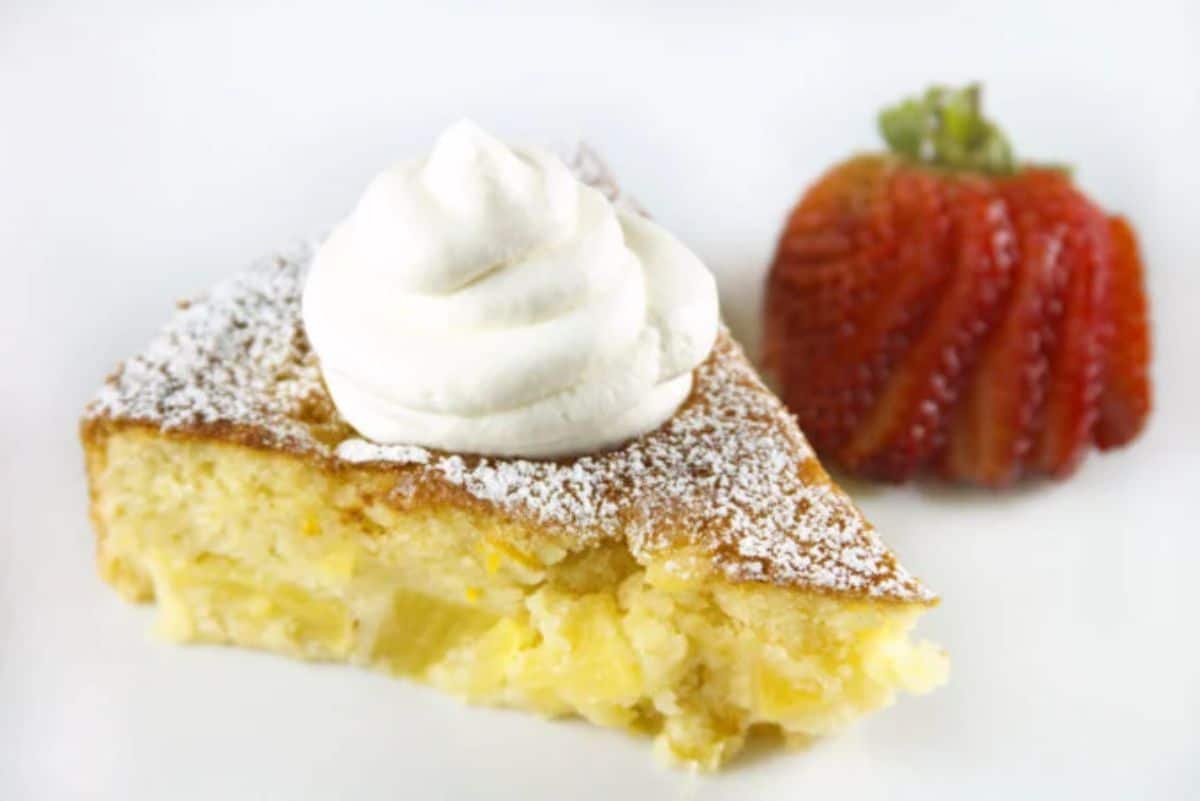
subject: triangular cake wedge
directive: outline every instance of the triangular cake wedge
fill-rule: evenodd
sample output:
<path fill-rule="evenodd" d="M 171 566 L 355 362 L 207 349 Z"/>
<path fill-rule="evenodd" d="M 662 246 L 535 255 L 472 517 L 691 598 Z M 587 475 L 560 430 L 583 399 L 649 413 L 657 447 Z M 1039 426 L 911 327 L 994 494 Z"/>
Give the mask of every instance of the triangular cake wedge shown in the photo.
<path fill-rule="evenodd" d="M 160 630 L 173 640 L 247 645 L 301 658 L 349 662 L 416 679 L 474 702 L 531 709 L 651 734 L 669 756 L 713 768 L 738 751 L 751 727 L 773 728 L 798 741 L 825 734 L 892 700 L 896 691 L 925 692 L 945 680 L 946 660 L 939 648 L 909 640 L 909 629 L 937 599 L 899 564 L 844 492 L 825 473 L 795 423 L 725 331 L 696 374 L 691 397 L 665 425 L 612 451 L 559 461 L 486 458 L 365 442 L 336 414 L 301 325 L 300 298 L 308 252 L 263 262 L 182 308 L 146 352 L 123 363 L 86 411 L 82 427 L 101 575 L 129 600 L 158 602 Z"/>

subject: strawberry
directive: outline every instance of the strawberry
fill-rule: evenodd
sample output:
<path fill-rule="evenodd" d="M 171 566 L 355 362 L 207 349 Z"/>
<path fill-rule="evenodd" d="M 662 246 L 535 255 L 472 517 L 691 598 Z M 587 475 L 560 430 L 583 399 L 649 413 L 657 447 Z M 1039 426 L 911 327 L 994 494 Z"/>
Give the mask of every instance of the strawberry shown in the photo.
<path fill-rule="evenodd" d="M 950 479 L 1003 487 L 1025 474 L 1068 475 L 1092 443 L 1108 448 L 1135 437 L 1149 411 L 1149 340 L 1141 266 L 1132 229 L 1121 218 L 1107 219 L 1060 170 L 1017 166 L 1003 134 L 980 114 L 977 87 L 955 92 L 937 89 L 884 113 L 880 123 L 893 154 L 860 156 L 832 169 L 799 201 L 783 232 L 767 282 L 765 361 L 810 439 L 824 456 L 852 471 L 899 482 L 932 465 Z"/>

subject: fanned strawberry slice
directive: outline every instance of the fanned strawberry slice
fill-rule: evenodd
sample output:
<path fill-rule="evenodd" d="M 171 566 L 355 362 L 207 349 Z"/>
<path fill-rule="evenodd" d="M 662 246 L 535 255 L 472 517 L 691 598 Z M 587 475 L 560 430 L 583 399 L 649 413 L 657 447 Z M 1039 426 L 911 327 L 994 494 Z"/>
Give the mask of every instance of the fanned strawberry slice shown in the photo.
<path fill-rule="evenodd" d="M 1107 449 L 1123 445 L 1135 437 L 1144 425 L 1151 407 L 1151 392 L 1149 370 L 1151 344 L 1142 266 L 1135 234 L 1126 220 L 1120 216 L 1110 218 L 1113 267 L 1110 308 L 1113 330 L 1106 356 L 1104 389 L 1101 394 L 1095 432 L 1096 442 L 1100 448 Z"/>
<path fill-rule="evenodd" d="M 951 270 L 936 306 L 929 311 L 928 319 L 896 368 L 870 415 L 863 420 L 841 456 L 846 465 L 889 480 L 904 480 L 920 469 L 945 441 L 945 412 L 956 401 L 963 379 L 975 359 L 979 345 L 1006 296 L 1014 258 L 1012 229 L 1003 200 L 982 181 L 963 179 L 946 184 L 953 221 L 951 254 L 940 256 Z"/>
<path fill-rule="evenodd" d="M 1041 403 L 1047 377 L 1047 358 L 1041 346 L 1047 321 L 1047 305 L 1059 269 L 1060 237 L 1043 229 L 1036 214 L 1026 210 L 1015 219 L 1017 259 L 1014 271 L 1012 296 L 995 329 L 990 333 L 966 391 L 955 412 L 942 466 L 943 472 L 953 479 L 994 487 L 1008 485 L 1018 478 L 1023 457 L 1032 445 L 1034 416 Z"/>
<path fill-rule="evenodd" d="M 853 412 L 843 417 L 848 432 L 861 425 L 862 417 L 876 405 L 879 393 L 890 379 L 898 361 L 906 353 L 928 323 L 928 310 L 948 281 L 951 221 L 942 185 L 930 176 L 911 170 L 895 170 L 888 187 L 894 228 L 900 245 L 895 251 L 888 270 L 875 275 L 867 297 L 859 300 L 855 325 L 841 329 L 831 348 L 827 348 L 821 357 L 855 380 L 854 394 L 844 408 Z"/>
<path fill-rule="evenodd" d="M 767 308 L 766 360 L 786 388 L 785 397 L 798 412 L 801 424 L 814 444 L 823 448 L 840 440 L 855 423 L 855 414 L 880 380 L 866 365 L 834 359 L 835 351 L 865 325 L 882 286 L 895 271 L 893 204 L 888 193 L 892 169 L 881 159 L 862 159 L 849 162 L 823 178 L 792 216 L 783 235 L 770 279 Z"/>
<path fill-rule="evenodd" d="M 1107 306 L 1111 265 L 1106 217 L 1078 192 L 1063 173 L 1049 170 L 1027 170 L 1014 180 L 1032 188 L 1029 202 L 1041 216 L 1044 229 L 1062 232 L 1062 249 L 1058 259 L 1067 272 L 1062 290 L 1051 295 L 1049 312 L 1055 328 L 1042 344 L 1048 358 L 1048 380 L 1045 399 L 1036 419 L 1038 435 L 1024 462 L 1030 469 L 1058 477 L 1073 472 L 1091 441 L 1101 386 L 1104 352 L 1107 342 Z"/>

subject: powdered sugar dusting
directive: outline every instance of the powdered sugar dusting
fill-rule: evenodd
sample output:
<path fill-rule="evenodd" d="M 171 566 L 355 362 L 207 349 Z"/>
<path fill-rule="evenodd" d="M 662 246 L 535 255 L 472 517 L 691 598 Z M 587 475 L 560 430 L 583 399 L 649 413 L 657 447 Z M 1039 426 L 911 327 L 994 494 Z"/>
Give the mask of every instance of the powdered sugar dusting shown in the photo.
<path fill-rule="evenodd" d="M 603 160 L 597 153 L 584 143 L 577 143 L 567 147 L 558 148 L 558 154 L 579 180 L 601 192 L 608 200 L 619 208 L 641 214 L 646 213 L 628 193 L 623 192 Z"/>
<path fill-rule="evenodd" d="M 318 366 L 310 352 L 300 323 L 301 269 L 311 258 L 311 248 L 303 245 L 290 254 L 272 257 L 216 285 L 206 297 L 181 303 L 177 313 L 143 353 L 126 360 L 89 405 L 87 415 L 151 422 L 166 430 L 216 424 L 258 429 L 264 442 L 310 450 L 318 446 L 309 427 L 298 417 L 308 397 L 323 394 Z"/>
<path fill-rule="evenodd" d="M 427 464 L 431 458 L 429 452 L 420 446 L 410 445 L 392 445 L 376 443 L 355 438 L 342 441 L 334 451 L 336 458 L 353 463 L 387 462 L 401 464 Z"/>
<path fill-rule="evenodd" d="M 426 483 L 450 486 L 505 514 L 555 528 L 576 548 L 621 538 L 640 559 L 672 547 L 690 546 L 706 554 L 729 578 L 904 601 L 930 601 L 934 595 L 899 565 L 846 495 L 825 477 L 792 417 L 763 385 L 739 348 L 723 330 L 709 359 L 696 370 L 693 395 L 666 424 L 614 451 L 555 461 L 475 457 L 434 452 L 415 446 L 380 445 L 357 438 L 337 413 L 323 385 L 300 319 L 300 298 L 310 250 L 304 249 L 263 262 L 215 287 L 206 297 L 183 306 L 145 352 L 125 362 L 86 409 L 87 418 L 140 422 L 165 430 L 198 430 L 214 436 L 316 456 L 331 462 L 400 468 L 406 487 Z M 616 187 L 593 154 L 582 150 L 573 167 L 612 197 Z M 595 165 L 581 167 L 578 158 L 594 160 Z"/>
<path fill-rule="evenodd" d="M 812 471 L 813 455 L 791 418 L 759 380 L 736 344 L 723 332 L 712 357 L 697 370 L 694 396 L 665 426 L 615 451 L 562 462 L 480 458 L 471 465 L 461 456 L 431 456 L 430 467 L 477 498 L 589 538 L 625 537 L 634 553 L 653 553 L 672 545 L 691 544 L 710 554 L 729 577 L 910 600 L 929 600 L 933 596 L 899 565 L 842 491 Z"/>
<path fill-rule="evenodd" d="M 812 453 L 792 419 L 760 381 L 736 344 L 723 331 L 711 357 L 697 370 L 692 398 L 666 425 L 613 451 L 558 462 L 439 454 L 416 446 L 374 444 L 354 436 L 332 407 L 303 334 L 299 309 L 307 251 L 292 255 L 266 261 L 216 287 L 207 297 L 185 305 L 144 353 L 125 362 L 86 410 L 89 417 L 150 423 L 164 430 L 200 428 L 208 431 L 252 432 L 255 442 L 347 463 L 409 465 L 418 481 L 443 481 L 496 508 L 562 530 L 580 547 L 624 536 L 635 555 L 650 555 L 671 545 L 692 545 L 707 553 L 730 578 L 922 602 L 933 596 L 897 563 L 844 493 L 811 470 Z M 315 434 L 319 429 L 346 432 L 333 447 Z"/>

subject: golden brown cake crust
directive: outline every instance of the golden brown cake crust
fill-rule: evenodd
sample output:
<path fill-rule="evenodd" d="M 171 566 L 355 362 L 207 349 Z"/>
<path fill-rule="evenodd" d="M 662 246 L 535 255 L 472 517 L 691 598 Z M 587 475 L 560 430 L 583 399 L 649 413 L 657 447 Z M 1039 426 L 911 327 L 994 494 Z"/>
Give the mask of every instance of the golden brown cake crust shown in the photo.
<path fill-rule="evenodd" d="M 636 558 L 682 548 L 703 554 L 732 582 L 769 582 L 825 594 L 931 604 L 935 596 L 899 564 L 844 492 L 829 479 L 792 418 L 762 382 L 728 332 L 722 331 L 710 357 L 696 371 L 692 395 L 666 424 L 609 452 L 551 461 L 447 454 L 413 446 L 380 446 L 361 440 L 339 415 L 327 393 L 301 324 L 300 297 L 310 252 L 306 250 L 273 258 L 225 281 L 204 298 L 185 304 L 147 350 L 122 364 L 86 409 L 81 434 L 91 445 L 111 430 L 132 426 L 150 428 L 169 436 L 204 438 L 290 454 L 330 470 L 365 469 L 395 474 L 389 501 L 399 504 L 452 503 L 469 505 L 545 528 L 572 551 L 622 537 Z"/>

